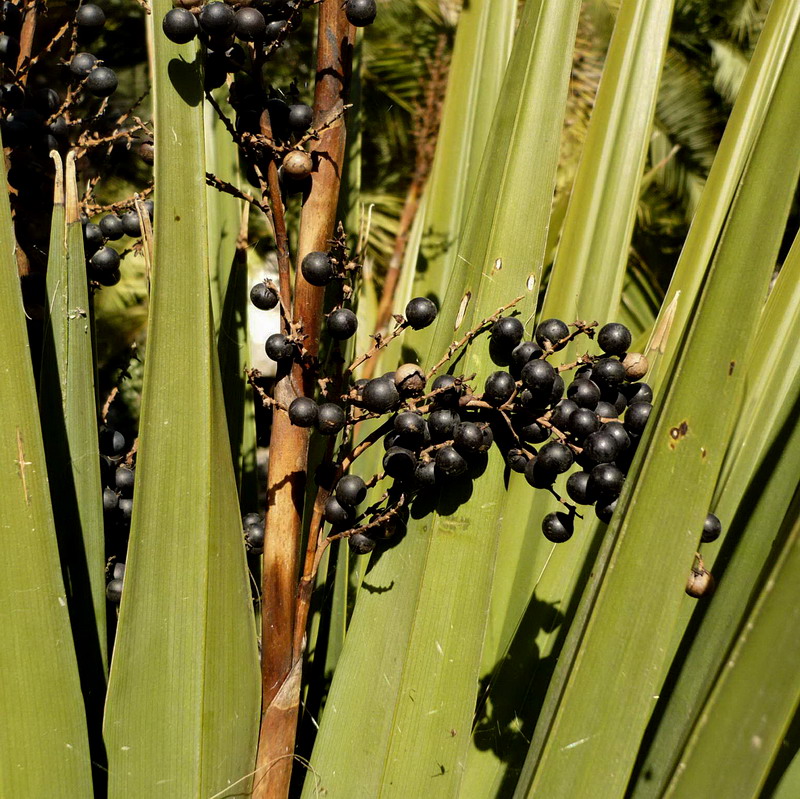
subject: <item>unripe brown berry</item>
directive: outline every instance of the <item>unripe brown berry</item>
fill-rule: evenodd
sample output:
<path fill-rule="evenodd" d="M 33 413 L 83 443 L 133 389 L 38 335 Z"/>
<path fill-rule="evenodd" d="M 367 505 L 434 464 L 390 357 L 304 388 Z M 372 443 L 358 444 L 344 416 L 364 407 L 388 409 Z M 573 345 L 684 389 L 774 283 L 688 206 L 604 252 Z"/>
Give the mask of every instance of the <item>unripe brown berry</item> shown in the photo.
<path fill-rule="evenodd" d="M 424 390 L 426 382 L 424 371 L 417 364 L 407 363 L 402 365 L 395 370 L 394 379 L 395 384 L 401 394 L 410 395 L 420 394 Z"/>
<path fill-rule="evenodd" d="M 282 164 L 284 173 L 289 177 L 295 180 L 300 180 L 309 176 L 313 168 L 313 164 L 311 156 L 307 152 L 300 150 L 292 150 L 285 156 Z"/>
<path fill-rule="evenodd" d="M 691 571 L 686 586 L 686 592 L 690 597 L 697 598 L 708 598 L 714 593 L 715 587 L 715 582 L 712 574 L 703 567 L 694 566 Z"/>
<path fill-rule="evenodd" d="M 625 372 L 627 380 L 634 381 L 641 379 L 648 373 L 649 365 L 647 358 L 641 353 L 628 352 L 622 362 Z"/>

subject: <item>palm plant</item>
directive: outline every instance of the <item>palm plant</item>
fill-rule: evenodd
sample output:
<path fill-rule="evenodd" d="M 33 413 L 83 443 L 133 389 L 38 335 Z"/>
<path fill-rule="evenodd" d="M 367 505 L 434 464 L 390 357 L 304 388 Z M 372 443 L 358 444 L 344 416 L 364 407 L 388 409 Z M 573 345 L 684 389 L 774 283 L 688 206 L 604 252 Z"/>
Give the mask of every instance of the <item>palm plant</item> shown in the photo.
<path fill-rule="evenodd" d="M 150 301 L 132 518 L 111 666 L 105 657 L 105 568 L 90 299 L 87 294 L 74 158 L 58 163 L 49 254 L 47 332 L 37 397 L 14 258 L 5 247 L 0 275 L 0 331 L 5 349 L 0 450 L 6 552 L 0 610 L 12 645 L 4 649 L 0 708 L 19 723 L 2 736 L 0 782 L 8 795 L 129 796 L 682 796 L 715 788 L 726 796 L 796 796 L 797 644 L 793 626 L 798 584 L 798 328 L 800 249 L 782 250 L 800 166 L 791 138 L 800 121 L 794 90 L 800 75 L 800 8 L 791 0 L 727 4 L 718 18 L 702 3 L 652 0 L 586 8 L 572 0 L 470 0 L 458 17 L 436 151 L 403 247 L 393 244 L 387 222 L 372 251 L 400 269 L 390 308 L 400 315 L 413 295 L 436 298 L 437 323 L 406 333 L 403 316 L 387 337 L 347 348 L 320 331 L 323 311 L 348 299 L 309 282 L 300 264 L 310 252 L 332 252 L 340 273 L 355 274 L 369 238 L 354 209 L 379 188 L 409 210 L 397 154 L 410 151 L 410 124 L 421 69 L 408 81 L 378 37 L 363 54 L 363 74 L 381 79 L 362 95 L 360 131 L 345 109 L 355 32 L 337 1 L 319 3 L 313 136 L 280 139 L 273 118 L 260 107 L 256 131 L 231 141 L 224 97 L 204 90 L 201 48 L 169 41 L 160 27 L 171 3 L 154 0 L 152 17 L 156 206 L 152 232 L 139 202 Z M 574 533 L 560 544 L 541 536 L 541 518 L 561 507 L 551 493 L 535 490 L 490 447 L 482 476 L 413 500 L 408 514 L 379 501 L 376 524 L 337 532 L 322 524 L 325 503 L 336 484 L 325 462 L 372 479 L 386 421 L 364 417 L 337 440 L 310 435 L 286 413 L 295 397 L 341 400 L 362 370 L 392 371 L 411 357 L 465 379 L 477 396 L 493 366 L 481 330 L 511 308 L 528 329 L 553 316 L 576 325 L 625 318 L 647 360 L 656 402 L 609 522 L 573 513 Z M 263 560 L 240 514 L 252 509 L 254 432 L 246 404 L 247 216 L 243 202 L 267 219 L 277 254 L 278 282 L 261 286 L 281 300 L 283 334 L 302 332 L 302 358 L 279 361 L 273 395 L 251 372 L 249 380 L 273 417 Z M 720 143 L 716 105 L 707 99 L 712 68 L 696 69 L 696 52 L 723 51 L 721 30 L 737 40 L 746 66 Z M 277 169 L 302 149 L 316 159 L 300 208 Z M 661 302 L 658 285 L 668 269 L 642 241 L 683 238 L 676 210 L 692 219 Z M 367 267 L 359 282 L 361 334 L 379 314 L 379 288 Z M 452 33 L 440 3 L 420 2 L 427 46 Z M 375 114 L 393 133 L 371 138 L 370 91 L 394 97 L 402 109 Z M 257 170 L 254 192 L 236 173 L 240 151 Z M 700 542 L 709 510 L 723 522 L 720 538 Z M 0 237 L 14 240 L 8 202 L 0 202 Z M 613 24 L 605 57 L 593 37 Z M 566 361 L 584 354 L 571 338 L 562 350 Z M 264 580 L 253 611 L 251 583 L 260 570 Z M 390 11 L 410 24 L 409 3 Z M 356 534 L 376 548 L 359 553 Z"/>

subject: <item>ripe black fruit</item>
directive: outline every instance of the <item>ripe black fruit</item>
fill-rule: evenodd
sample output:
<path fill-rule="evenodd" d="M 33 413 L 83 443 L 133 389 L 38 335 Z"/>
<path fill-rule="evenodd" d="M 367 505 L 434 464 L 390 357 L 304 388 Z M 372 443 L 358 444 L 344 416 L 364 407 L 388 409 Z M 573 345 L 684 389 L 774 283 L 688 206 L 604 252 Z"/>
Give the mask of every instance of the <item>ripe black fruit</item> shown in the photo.
<path fill-rule="evenodd" d="M 593 381 L 586 379 L 580 378 L 573 381 L 567 390 L 567 396 L 582 408 L 595 409 L 600 399 L 601 393 L 599 387 Z"/>
<path fill-rule="evenodd" d="M 221 2 L 213 2 L 204 6 L 201 11 L 199 17 L 199 22 L 200 26 L 205 33 L 215 36 L 225 36 L 233 33 L 235 26 L 235 13 L 233 8 Z"/>
<path fill-rule="evenodd" d="M 376 541 L 364 534 L 356 532 L 348 537 L 348 544 L 351 550 L 356 554 L 362 555 L 370 553 L 376 547 Z"/>
<path fill-rule="evenodd" d="M 90 93 L 99 98 L 105 98 L 113 94 L 118 85 L 118 78 L 113 70 L 104 66 L 99 66 L 91 70 L 86 80 L 85 87 Z"/>
<path fill-rule="evenodd" d="M 567 430 L 574 435 L 577 440 L 581 442 L 588 436 L 594 433 L 600 429 L 601 424 L 597 415 L 595 412 L 585 408 L 577 408 L 569 417 L 567 426 Z"/>
<path fill-rule="evenodd" d="M 646 383 L 637 383 L 630 385 L 625 385 L 621 387 L 621 391 L 627 399 L 629 405 L 638 402 L 643 402 L 652 403 L 653 399 L 653 393 L 651 387 Z"/>
<path fill-rule="evenodd" d="M 555 383 L 556 372 L 552 365 L 546 361 L 538 359 L 531 361 L 524 366 L 521 372 L 521 378 L 525 386 L 534 392 L 540 392 L 549 394 L 552 390 Z"/>
<path fill-rule="evenodd" d="M 720 536 L 722 529 L 721 523 L 718 517 L 714 514 L 709 512 L 704 522 L 703 530 L 701 538 L 701 543 L 710 543 L 714 541 Z"/>
<path fill-rule="evenodd" d="M 602 496 L 615 497 L 620 493 L 624 482 L 624 475 L 618 468 L 609 463 L 600 463 L 591 470 L 590 475 L 589 487 L 593 491 Z"/>
<path fill-rule="evenodd" d="M 635 435 L 640 435 L 644 430 L 652 410 L 652 405 L 647 402 L 641 402 L 637 401 L 629 406 L 625 414 L 624 425 L 628 432 Z"/>
<path fill-rule="evenodd" d="M 428 419 L 428 426 L 432 440 L 436 442 L 446 441 L 452 439 L 456 427 L 461 421 L 459 414 L 454 410 L 447 408 L 442 408 L 431 412 Z"/>
<path fill-rule="evenodd" d="M 602 427 L 602 431 L 614 438 L 618 446 L 619 454 L 629 448 L 631 442 L 630 437 L 621 422 L 613 421 L 605 423 Z"/>
<path fill-rule="evenodd" d="M 536 488 L 549 488 L 553 483 L 556 477 L 556 473 L 539 462 L 539 456 L 529 459 L 525 466 L 524 473 L 526 481 L 532 486 Z"/>
<path fill-rule="evenodd" d="M 437 392 L 433 398 L 434 402 L 438 405 L 448 405 L 457 403 L 461 395 L 463 390 L 452 375 L 446 374 L 436 377 L 431 387 L 431 391 Z"/>
<path fill-rule="evenodd" d="M 541 356 L 542 352 L 540 348 L 533 341 L 523 341 L 514 348 L 511 354 L 511 361 L 512 371 L 519 374 L 524 366 L 530 361 Z"/>
<path fill-rule="evenodd" d="M 307 254 L 303 259 L 301 265 L 301 271 L 306 281 L 312 285 L 319 287 L 324 286 L 331 282 L 335 274 L 333 265 L 327 253 L 318 251 L 314 251 Z"/>
<path fill-rule="evenodd" d="M 383 413 L 389 410 L 399 402 L 400 397 L 393 380 L 382 377 L 370 380 L 363 390 L 361 400 L 365 408 L 375 413 Z"/>
<path fill-rule="evenodd" d="M 115 471 L 115 484 L 117 489 L 128 497 L 133 491 L 135 478 L 135 474 L 133 470 L 127 467 L 121 466 Z"/>
<path fill-rule="evenodd" d="M 270 359 L 277 361 L 293 357 L 295 349 L 295 345 L 289 338 L 282 334 L 277 333 L 268 337 L 265 344 L 265 352 Z"/>
<path fill-rule="evenodd" d="M 114 604 L 119 604 L 121 600 L 123 585 L 123 579 L 113 579 L 107 584 L 106 591 L 106 596 L 108 601 Z"/>
<path fill-rule="evenodd" d="M 126 445 L 126 440 L 122 433 L 107 425 L 104 425 L 99 428 L 99 446 L 101 454 L 113 457 L 120 455 L 124 452 Z"/>
<path fill-rule="evenodd" d="M 133 503 L 132 499 L 126 498 L 120 498 L 118 507 L 124 521 L 129 522 L 132 517 L 132 513 Z"/>
<path fill-rule="evenodd" d="M 98 5 L 87 3 L 80 7 L 76 13 L 75 22 L 79 27 L 89 29 L 101 29 L 104 25 L 106 17 L 103 11 Z"/>
<path fill-rule="evenodd" d="M 556 404 L 563 396 L 565 385 L 564 381 L 560 374 L 556 373 L 548 404 Z"/>
<path fill-rule="evenodd" d="M 435 320 L 437 313 L 437 307 L 430 299 L 423 297 L 418 297 L 411 300 L 407 305 L 405 311 L 405 317 L 409 325 L 416 330 L 422 329 L 428 326 Z"/>
<path fill-rule="evenodd" d="M 598 360 L 593 367 L 592 380 L 602 386 L 618 386 L 624 382 L 626 375 L 625 368 L 619 360 L 609 358 Z"/>
<path fill-rule="evenodd" d="M 279 301 L 277 293 L 263 282 L 259 282 L 252 287 L 250 293 L 250 300 L 255 307 L 261 310 L 268 311 L 277 306 Z"/>
<path fill-rule="evenodd" d="M 112 248 L 107 246 L 103 246 L 96 251 L 90 260 L 91 265 L 102 272 L 111 272 L 117 269 L 120 263 L 120 255 Z"/>
<path fill-rule="evenodd" d="M 336 340 L 344 340 L 348 339 L 354 335 L 358 326 L 358 321 L 356 315 L 349 309 L 341 308 L 334 311 L 328 316 L 327 323 L 327 330 L 331 337 Z"/>
<path fill-rule="evenodd" d="M 352 508 L 341 505 L 335 497 L 331 496 L 326 502 L 324 508 L 324 517 L 327 522 L 336 527 L 345 527 L 351 525 L 355 518 L 355 514 Z"/>
<path fill-rule="evenodd" d="M 348 20 L 351 24 L 357 27 L 363 27 L 372 24 L 376 18 L 377 10 L 376 0 L 347 0 L 345 7 L 345 13 Z"/>
<path fill-rule="evenodd" d="M 118 508 L 119 498 L 119 494 L 111 488 L 107 487 L 103 489 L 103 508 L 104 512 L 112 512 Z"/>
<path fill-rule="evenodd" d="M 124 235 L 124 231 L 121 219 L 116 214 L 108 214 L 101 219 L 99 225 L 101 231 L 106 238 L 110 240 L 118 240 Z"/>
<path fill-rule="evenodd" d="M 543 425 L 540 424 L 535 420 L 528 422 L 520 427 L 518 433 L 520 438 L 525 441 L 536 444 L 544 442 L 550 437 L 551 433 L 549 429 Z"/>
<path fill-rule="evenodd" d="M 567 478 L 566 489 L 570 498 L 578 504 L 586 505 L 593 504 L 597 499 L 597 494 L 589 487 L 590 474 L 586 472 L 575 472 Z"/>
<path fill-rule="evenodd" d="M 80 78 L 84 78 L 94 69 L 97 59 L 93 54 L 87 53 L 77 53 L 72 59 L 69 67 L 72 74 Z"/>
<path fill-rule="evenodd" d="M 509 450 L 506 456 L 506 462 L 511 470 L 518 473 L 523 473 L 528 462 L 528 458 L 523 450 L 514 448 Z"/>
<path fill-rule="evenodd" d="M 455 429 L 453 436 L 454 447 L 462 454 L 471 454 L 477 452 L 481 447 L 483 443 L 483 431 L 475 424 L 471 422 L 461 422 Z"/>
<path fill-rule="evenodd" d="M 306 397 L 297 397 L 289 404 L 288 413 L 291 424 L 300 427 L 306 428 L 314 426 L 318 420 L 319 408 L 317 404 L 313 399 Z"/>
<path fill-rule="evenodd" d="M 364 481 L 359 475 L 349 474 L 342 477 L 338 482 L 335 491 L 335 495 L 338 502 L 343 506 L 354 507 L 363 502 L 366 497 L 367 488 Z"/>
<path fill-rule="evenodd" d="M 568 430 L 569 420 L 574 412 L 578 410 L 579 406 L 571 399 L 563 399 L 558 403 L 553 411 L 550 421 L 555 428 L 563 432 Z"/>
<path fill-rule="evenodd" d="M 602 400 L 595 405 L 595 412 L 600 418 L 607 419 L 615 419 L 619 416 L 616 407 L 610 403 Z"/>
<path fill-rule="evenodd" d="M 346 420 L 346 416 L 344 410 L 334 403 L 322 403 L 318 409 L 318 415 L 316 425 L 318 431 L 324 435 L 332 435 L 338 433 L 344 426 Z"/>
<path fill-rule="evenodd" d="M 436 484 L 436 465 L 434 460 L 426 463 L 418 462 L 414 474 L 415 479 L 421 487 L 434 487 Z"/>
<path fill-rule="evenodd" d="M 550 318 L 540 323 L 537 327 L 535 333 L 535 340 L 544 350 L 549 344 L 550 348 L 555 348 L 560 341 L 568 337 L 569 333 L 568 326 L 562 320 Z"/>
<path fill-rule="evenodd" d="M 559 512 L 553 512 L 546 515 L 542 522 L 542 531 L 545 537 L 550 541 L 554 543 L 562 543 L 570 539 L 574 531 L 574 526 L 572 517 L 567 514 Z"/>
<path fill-rule="evenodd" d="M 406 480 L 411 478 L 414 474 L 417 463 L 416 455 L 410 450 L 399 446 L 393 446 L 388 449 L 384 455 L 382 463 L 383 468 L 387 475 L 399 480 Z"/>
<path fill-rule="evenodd" d="M 180 44 L 184 44 L 193 40 L 200 30 L 197 17 L 188 10 L 184 8 L 174 8 L 165 15 L 162 21 L 162 29 L 165 35 L 170 41 Z"/>
<path fill-rule="evenodd" d="M 1 61 L 10 66 L 16 62 L 19 54 L 19 44 L 16 39 L 7 35 L 0 35 L 0 61 Z"/>
<path fill-rule="evenodd" d="M 605 431 L 600 430 L 589 435 L 586 439 L 583 445 L 583 454 L 590 460 L 596 463 L 610 463 L 616 458 L 620 451 L 619 445 L 614 437 Z"/>
<path fill-rule="evenodd" d="M 265 535 L 265 529 L 263 521 L 259 514 L 251 513 L 243 517 L 243 528 L 246 544 L 249 551 L 253 554 L 261 554 L 263 551 Z"/>
<path fill-rule="evenodd" d="M 616 497 L 612 499 L 604 498 L 597 501 L 595 508 L 595 512 L 598 519 L 606 524 L 610 523 L 612 517 L 618 502 L 618 498 Z"/>
<path fill-rule="evenodd" d="M 598 344 L 604 353 L 611 355 L 618 355 L 626 352 L 630 346 L 632 339 L 631 333 L 629 329 L 620 323 L 609 323 L 602 327 L 598 334 L 597 338 Z"/>
<path fill-rule="evenodd" d="M 312 107 L 304 103 L 289 104 L 288 117 L 288 123 L 293 130 L 298 133 L 303 133 L 308 130 L 312 123 L 313 119 L 313 111 Z"/>
<path fill-rule="evenodd" d="M 537 457 L 537 461 L 543 469 L 559 474 L 565 472 L 571 467 L 574 462 L 574 456 L 572 450 L 565 445 L 556 441 L 552 441 L 541 448 Z"/>
<path fill-rule="evenodd" d="M 515 317 L 500 317 L 492 326 L 490 334 L 491 342 L 500 351 L 511 353 L 521 341 L 524 333 L 524 327 L 521 321 Z"/>
<path fill-rule="evenodd" d="M 486 380 L 484 390 L 484 399 L 491 404 L 497 406 L 501 406 L 510 399 L 514 392 L 516 387 L 514 379 L 509 372 L 501 371 L 496 371 L 489 376 Z"/>
<path fill-rule="evenodd" d="M 84 241 L 87 252 L 94 252 L 102 245 L 104 238 L 101 228 L 97 225 L 92 223 L 88 223 L 83 228 Z"/>
<path fill-rule="evenodd" d="M 436 468 L 442 473 L 450 477 L 458 476 L 466 472 L 468 466 L 467 462 L 462 455 L 457 452 L 453 446 L 445 446 L 438 450 L 436 457 Z"/>
<path fill-rule="evenodd" d="M 394 431 L 403 436 L 406 441 L 412 441 L 421 443 L 424 439 L 426 431 L 426 423 L 424 419 L 420 414 L 410 411 L 405 411 L 396 415 L 393 422 Z"/>
<path fill-rule="evenodd" d="M 235 33 L 238 38 L 245 41 L 253 41 L 261 38 L 265 35 L 266 29 L 266 22 L 262 13 L 255 8 L 247 7 L 241 7 L 235 13 Z"/>
<path fill-rule="evenodd" d="M 130 210 L 122 215 L 121 220 L 125 234 L 131 237 L 137 237 L 141 236 L 141 225 L 139 217 L 135 210 Z"/>

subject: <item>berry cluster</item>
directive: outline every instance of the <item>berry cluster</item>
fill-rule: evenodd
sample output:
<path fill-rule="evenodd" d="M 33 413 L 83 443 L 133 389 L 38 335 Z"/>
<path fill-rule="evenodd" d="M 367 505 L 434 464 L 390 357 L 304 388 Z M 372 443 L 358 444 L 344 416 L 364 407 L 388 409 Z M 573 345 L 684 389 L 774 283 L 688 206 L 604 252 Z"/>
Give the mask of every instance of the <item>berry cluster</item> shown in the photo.
<path fill-rule="evenodd" d="M 109 551 L 114 553 L 107 569 L 108 582 L 106 593 L 108 601 L 118 604 L 121 598 L 125 566 L 125 556 L 132 513 L 135 476 L 135 466 L 132 455 L 126 457 L 127 445 L 125 437 L 120 431 L 109 425 L 101 425 L 99 432 L 100 458 L 106 537 Z"/>
<path fill-rule="evenodd" d="M 207 49 L 206 70 L 221 75 L 241 69 L 245 59 L 244 49 L 234 43 L 234 39 L 253 44 L 261 48 L 272 48 L 301 24 L 303 6 L 310 4 L 302 0 L 264 0 L 254 3 L 232 0 L 204 4 L 202 0 L 174 0 L 175 7 L 166 14 L 162 22 L 162 29 L 167 38 L 178 44 L 185 44 L 198 37 Z M 347 0 L 343 5 L 348 21 L 355 26 L 366 26 L 374 21 L 377 11 L 376 0 Z"/>
<path fill-rule="evenodd" d="M 103 216 L 98 223 L 91 223 L 87 214 L 82 214 L 81 221 L 83 226 L 84 246 L 87 262 L 87 268 L 89 279 L 103 286 L 113 286 L 119 282 L 121 255 L 117 250 L 109 246 L 107 242 L 118 240 L 125 236 L 136 238 L 142 237 L 141 221 L 134 207 L 119 214 L 113 212 Z M 154 205 L 153 200 L 145 200 L 143 205 L 150 221 L 153 219 Z"/>

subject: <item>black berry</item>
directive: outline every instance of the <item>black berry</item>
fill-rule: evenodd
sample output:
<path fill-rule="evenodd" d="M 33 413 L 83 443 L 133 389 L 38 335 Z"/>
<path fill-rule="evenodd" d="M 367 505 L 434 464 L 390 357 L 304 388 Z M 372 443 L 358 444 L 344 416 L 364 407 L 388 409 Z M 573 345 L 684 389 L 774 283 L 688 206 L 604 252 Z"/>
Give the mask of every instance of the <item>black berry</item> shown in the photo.
<path fill-rule="evenodd" d="M 595 508 L 595 512 L 598 519 L 606 524 L 610 523 L 612 517 L 617 505 L 618 500 L 617 496 L 613 499 L 603 498 L 597 501 Z"/>
<path fill-rule="evenodd" d="M 491 338 L 491 343 L 501 351 L 512 352 L 521 341 L 524 333 L 524 327 L 521 321 L 515 317 L 500 317 L 492 326 L 490 334 Z"/>
<path fill-rule="evenodd" d="M 200 26 L 205 33 L 215 36 L 225 36 L 233 33 L 235 26 L 235 13 L 233 8 L 221 2 L 213 2 L 204 6 L 201 11 L 199 17 L 199 22 Z"/>
<path fill-rule="evenodd" d="M 77 53 L 72 59 L 69 67 L 72 74 L 80 78 L 85 78 L 94 68 L 98 58 L 89 53 Z"/>
<path fill-rule="evenodd" d="M 600 463 L 591 470 L 590 475 L 589 487 L 599 495 L 614 497 L 620 493 L 624 482 L 624 475 L 618 468 L 609 463 Z"/>
<path fill-rule="evenodd" d="M 355 514 L 352 508 L 341 505 L 335 497 L 331 496 L 325 503 L 323 514 L 326 521 L 335 527 L 343 527 L 351 525 L 355 518 Z"/>
<path fill-rule="evenodd" d="M 567 325 L 562 320 L 556 319 L 547 319 L 538 325 L 535 332 L 535 341 L 544 349 L 548 347 L 551 349 L 555 348 L 561 341 L 569 336 L 569 330 Z"/>
<path fill-rule="evenodd" d="M 376 18 L 377 10 L 376 0 L 347 0 L 345 7 L 345 13 L 348 20 L 351 24 L 357 27 L 363 27 L 372 24 Z"/>
<path fill-rule="evenodd" d="M 313 120 L 313 110 L 311 106 L 303 103 L 289 105 L 288 114 L 288 124 L 296 133 L 303 133 L 309 129 Z"/>
<path fill-rule="evenodd" d="M 366 409 L 375 413 L 383 413 L 389 410 L 399 402 L 400 397 L 393 380 L 384 377 L 371 379 L 362 391 L 361 401 Z"/>
<path fill-rule="evenodd" d="M 105 98 L 113 94 L 118 85 L 118 79 L 114 71 L 109 68 L 104 66 L 93 68 L 87 77 L 85 85 L 87 90 L 96 97 Z"/>
<path fill-rule="evenodd" d="M 632 338 L 630 330 L 620 323 L 609 323 L 602 327 L 598 334 L 597 338 L 598 344 L 604 353 L 611 355 L 619 355 L 626 352 L 631 344 Z"/>
<path fill-rule="evenodd" d="M 168 39 L 174 43 L 183 44 L 192 41 L 199 32 L 199 25 L 196 16 L 188 10 L 184 8 L 174 8 L 165 15 L 162 21 L 162 28 L 163 32 Z"/>
<path fill-rule="evenodd" d="M 587 471 L 572 473 L 567 480 L 566 487 L 567 492 L 570 498 L 578 504 L 587 505 L 593 504 L 597 499 L 597 494 L 589 487 L 590 475 Z"/>
<path fill-rule="evenodd" d="M 318 415 L 316 425 L 318 431 L 324 435 L 332 435 L 338 433 L 344 426 L 346 419 L 344 410 L 339 406 L 333 403 L 323 403 L 318 408 Z"/>
<path fill-rule="evenodd" d="M 348 537 L 348 544 L 351 550 L 356 554 L 362 555 L 370 553 L 376 547 L 376 541 L 368 536 L 361 533 L 354 533 Z"/>
<path fill-rule="evenodd" d="M 364 480 L 358 475 L 349 474 L 342 477 L 338 482 L 335 491 L 335 495 L 338 502 L 344 506 L 354 507 L 363 502 L 366 497 L 366 486 Z"/>
<path fill-rule="evenodd" d="M 601 424 L 597 415 L 595 412 L 585 408 L 578 408 L 569 417 L 567 429 L 580 442 L 584 441 L 586 437 L 594 433 L 600 429 Z"/>
<path fill-rule="evenodd" d="M 581 407 L 585 408 L 594 409 L 600 400 L 601 393 L 599 387 L 593 381 L 586 379 L 580 378 L 573 381 L 567 390 L 567 396 Z"/>
<path fill-rule="evenodd" d="M 245 41 L 252 41 L 264 37 L 266 30 L 266 22 L 262 13 L 255 8 L 249 7 L 242 7 L 235 11 L 235 33 L 238 38 Z"/>
<path fill-rule="evenodd" d="M 562 543 L 570 539 L 574 531 L 573 518 L 567 514 L 559 512 L 553 512 L 544 517 L 542 524 L 542 531 L 545 537 L 548 540 L 554 543 Z"/>
<path fill-rule="evenodd" d="M 450 477 L 458 476 L 466 472 L 468 466 L 467 462 L 462 455 L 457 452 L 452 446 L 445 446 L 438 450 L 436 457 L 436 468 L 442 473 Z"/>
<path fill-rule="evenodd" d="M 97 250 L 91 258 L 90 263 L 97 269 L 104 272 L 111 272 L 117 269 L 120 263 L 120 256 L 118 252 L 111 247 L 103 246 Z"/>
<path fill-rule="evenodd" d="M 701 543 L 710 543 L 716 540 L 720 535 L 722 531 L 722 526 L 718 517 L 714 514 L 709 512 L 704 522 L 703 530 L 701 538 Z"/>
<path fill-rule="evenodd" d="M 430 299 L 422 297 L 418 297 L 411 300 L 407 305 L 405 311 L 405 317 L 409 325 L 416 330 L 422 329 L 429 326 L 435 320 L 437 313 L 437 307 Z"/>
<path fill-rule="evenodd" d="M 110 214 L 105 216 L 100 220 L 99 227 L 105 237 L 110 240 L 118 240 L 124 235 L 124 231 L 121 220 L 116 214 Z"/>
<path fill-rule="evenodd" d="M 336 340 L 344 340 L 348 339 L 354 335 L 358 326 L 358 321 L 356 315 L 349 309 L 342 308 L 332 311 L 327 320 L 327 330 L 331 337 Z"/>
<path fill-rule="evenodd" d="M 522 382 L 532 391 L 537 392 L 545 392 L 549 395 L 555 383 L 556 372 L 552 365 L 546 361 L 537 359 L 531 361 L 522 368 L 521 375 Z"/>
<path fill-rule="evenodd" d="M 382 465 L 386 474 L 399 480 L 406 480 L 411 478 L 414 474 L 417 463 L 417 459 L 415 455 L 411 450 L 397 446 L 393 446 L 387 450 L 383 458 Z"/>
<path fill-rule="evenodd" d="M 288 337 L 280 333 L 276 333 L 268 337 L 265 343 L 265 351 L 268 357 L 275 361 L 279 361 L 293 357 L 295 350 L 295 345 Z"/>
<path fill-rule="evenodd" d="M 593 369 L 592 380 L 600 385 L 609 386 L 618 386 L 623 383 L 626 377 L 625 368 L 619 360 L 608 358 L 599 360 L 594 364 Z"/>
<path fill-rule="evenodd" d="M 89 3 L 85 3 L 77 10 L 75 18 L 76 24 L 80 27 L 90 29 L 102 29 L 106 19 L 105 14 L 99 6 Z"/>
<path fill-rule="evenodd" d="M 447 408 L 442 408 L 431 412 L 428 418 L 428 427 L 432 440 L 436 442 L 440 442 L 452 439 L 456 427 L 461 421 L 459 414 L 454 410 Z"/>
<path fill-rule="evenodd" d="M 453 436 L 454 447 L 462 454 L 469 454 L 477 452 L 481 448 L 483 441 L 483 431 L 475 424 L 471 422 L 461 422 L 455 429 Z"/>
<path fill-rule="evenodd" d="M 288 411 L 289 418 L 291 423 L 296 426 L 306 428 L 314 426 L 318 418 L 319 408 L 317 404 L 313 399 L 306 397 L 298 397 L 293 400 L 289 406 Z"/>
<path fill-rule="evenodd" d="M 303 259 L 301 265 L 301 271 L 306 281 L 314 286 L 321 287 L 326 285 L 331 282 L 335 274 L 333 265 L 327 253 L 318 251 L 314 251 L 307 254 Z"/>
<path fill-rule="evenodd" d="M 250 293 L 250 302 L 257 308 L 264 311 L 269 311 L 278 305 L 279 299 L 277 293 L 263 282 L 259 282 L 252 287 Z"/>
<path fill-rule="evenodd" d="M 619 445 L 614 437 L 603 430 L 593 433 L 587 437 L 583 445 L 583 453 L 586 458 L 596 463 L 611 463 L 619 453 L 620 449 Z"/>
<path fill-rule="evenodd" d="M 624 423 L 625 429 L 630 433 L 636 435 L 640 435 L 644 430 L 652 410 L 652 405 L 647 402 L 641 402 L 637 401 L 629 406 L 625 414 Z"/>
<path fill-rule="evenodd" d="M 134 209 L 122 214 L 121 221 L 125 234 L 131 237 L 137 237 L 141 236 L 141 224 L 138 214 Z"/>
<path fill-rule="evenodd" d="M 491 374 L 486 380 L 484 390 L 484 399 L 491 404 L 497 406 L 502 405 L 510 399 L 514 392 L 516 387 L 514 379 L 509 372 L 502 371 L 498 371 Z"/>

